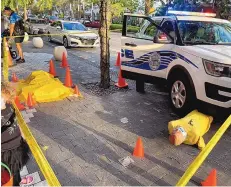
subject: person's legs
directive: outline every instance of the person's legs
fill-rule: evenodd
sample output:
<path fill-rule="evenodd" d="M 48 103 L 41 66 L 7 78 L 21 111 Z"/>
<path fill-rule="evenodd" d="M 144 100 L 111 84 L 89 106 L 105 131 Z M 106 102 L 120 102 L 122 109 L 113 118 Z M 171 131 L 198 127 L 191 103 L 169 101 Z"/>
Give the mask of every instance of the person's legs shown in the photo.
<path fill-rule="evenodd" d="M 24 63 L 25 62 L 23 52 L 21 43 L 22 43 L 24 38 L 20 37 L 16 37 L 15 39 L 16 47 L 18 52 L 19 58 L 19 59 L 15 61 L 18 63 Z"/>
<path fill-rule="evenodd" d="M 21 178 L 20 174 L 20 170 L 16 171 L 18 172 L 13 173 L 13 186 L 20 186 Z"/>
<path fill-rule="evenodd" d="M 18 52 L 20 58 L 23 59 L 24 59 L 22 48 L 21 43 L 16 43 L 16 45 Z"/>

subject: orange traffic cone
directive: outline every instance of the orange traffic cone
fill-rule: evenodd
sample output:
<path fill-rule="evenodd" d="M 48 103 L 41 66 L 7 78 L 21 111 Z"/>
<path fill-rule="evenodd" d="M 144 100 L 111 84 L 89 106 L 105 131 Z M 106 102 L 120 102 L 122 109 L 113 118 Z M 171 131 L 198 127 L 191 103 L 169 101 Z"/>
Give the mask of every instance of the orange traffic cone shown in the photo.
<path fill-rule="evenodd" d="M 27 104 L 27 105 L 29 108 L 33 108 L 36 103 L 34 99 L 32 98 L 32 94 L 30 93 L 28 93 Z"/>
<path fill-rule="evenodd" d="M 13 73 L 12 76 L 12 82 L 18 82 L 18 79 L 15 73 Z"/>
<path fill-rule="evenodd" d="M 74 94 L 78 97 L 82 97 L 82 96 L 79 90 L 77 85 L 75 85 L 74 90 Z"/>
<path fill-rule="evenodd" d="M 12 67 L 14 65 L 13 62 L 9 49 L 8 47 L 8 63 L 9 67 Z"/>
<path fill-rule="evenodd" d="M 118 66 L 118 68 L 121 64 L 121 55 L 119 51 L 117 57 L 117 58 L 115 66 Z"/>
<path fill-rule="evenodd" d="M 52 60 L 52 58 L 49 63 L 49 73 L 55 77 L 56 77 L 56 72 L 54 64 Z"/>
<path fill-rule="evenodd" d="M 8 66 L 10 67 L 13 66 L 13 62 L 10 52 L 8 45 L 8 44 L 5 37 L 4 36 L 3 43 L 4 48 L 5 47 L 7 55 Z"/>
<path fill-rule="evenodd" d="M 64 85 L 67 87 L 73 87 L 73 85 L 70 71 L 70 67 L 67 67 L 66 70 L 65 83 Z"/>
<path fill-rule="evenodd" d="M 18 96 L 16 96 L 14 101 L 15 101 L 16 106 L 17 106 L 20 111 L 25 109 L 25 106 L 21 104 Z"/>
<path fill-rule="evenodd" d="M 144 150 L 142 141 L 140 137 L 137 139 L 135 150 L 134 148 L 133 156 L 140 157 L 140 158 L 144 158 Z"/>
<path fill-rule="evenodd" d="M 127 84 L 125 79 L 123 78 L 122 77 L 121 68 L 119 71 L 118 81 L 115 85 L 120 88 L 124 88 L 128 87 L 128 84 Z"/>
<path fill-rule="evenodd" d="M 202 186 L 217 186 L 216 170 L 217 169 L 213 169 L 210 173 L 206 180 L 202 182 L 201 183 Z"/>
<path fill-rule="evenodd" d="M 62 60 L 61 67 L 66 68 L 64 67 L 68 67 L 68 64 L 65 52 L 63 52 Z"/>

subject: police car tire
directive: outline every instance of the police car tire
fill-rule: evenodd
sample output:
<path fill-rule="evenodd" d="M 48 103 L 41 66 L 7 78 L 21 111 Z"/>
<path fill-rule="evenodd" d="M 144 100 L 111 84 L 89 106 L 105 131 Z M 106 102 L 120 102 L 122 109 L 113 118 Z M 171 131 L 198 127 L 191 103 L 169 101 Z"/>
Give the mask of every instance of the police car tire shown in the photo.
<path fill-rule="evenodd" d="M 195 95 L 192 88 L 189 80 L 187 76 L 183 73 L 180 73 L 179 72 L 172 74 L 169 78 L 169 87 L 168 85 L 169 93 L 169 99 L 172 107 L 175 112 L 180 115 L 183 116 L 189 113 L 194 107 L 195 99 Z M 175 107 L 171 97 L 171 93 L 172 89 L 173 86 L 176 81 L 181 81 L 183 84 L 185 88 L 186 92 L 186 98 L 184 104 L 181 108 L 177 108 Z"/>

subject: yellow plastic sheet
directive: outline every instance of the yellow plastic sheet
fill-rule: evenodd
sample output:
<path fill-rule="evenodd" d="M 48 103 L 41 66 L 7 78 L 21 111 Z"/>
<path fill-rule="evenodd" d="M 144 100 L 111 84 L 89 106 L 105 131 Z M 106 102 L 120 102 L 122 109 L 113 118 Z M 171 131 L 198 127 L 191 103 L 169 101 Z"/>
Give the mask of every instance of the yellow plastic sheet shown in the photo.
<path fill-rule="evenodd" d="M 19 95 L 20 100 L 25 101 L 26 101 L 29 92 L 32 94 L 34 99 L 38 102 L 49 102 L 61 100 L 73 94 L 73 90 L 64 86 L 62 82 L 48 73 L 44 71 L 34 71 L 24 80 L 19 81 L 18 87 L 17 90 L 17 95 Z"/>

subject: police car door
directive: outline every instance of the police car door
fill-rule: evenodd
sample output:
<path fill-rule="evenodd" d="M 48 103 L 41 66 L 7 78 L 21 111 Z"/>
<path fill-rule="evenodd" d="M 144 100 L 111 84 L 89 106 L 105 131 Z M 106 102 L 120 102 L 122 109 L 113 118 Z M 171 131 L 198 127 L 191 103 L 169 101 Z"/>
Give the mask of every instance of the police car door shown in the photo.
<path fill-rule="evenodd" d="M 126 14 L 124 15 L 121 48 L 121 67 L 122 71 L 134 72 L 136 74 L 142 74 L 154 77 L 166 78 L 167 67 L 170 62 L 169 53 L 173 49 L 174 45 L 174 32 L 167 29 L 163 30 L 162 25 L 167 21 L 169 21 L 167 25 L 172 24 L 172 30 L 174 27 L 172 22 L 167 20 L 167 18 L 161 17 L 150 18 L 145 16 L 139 15 Z"/>

